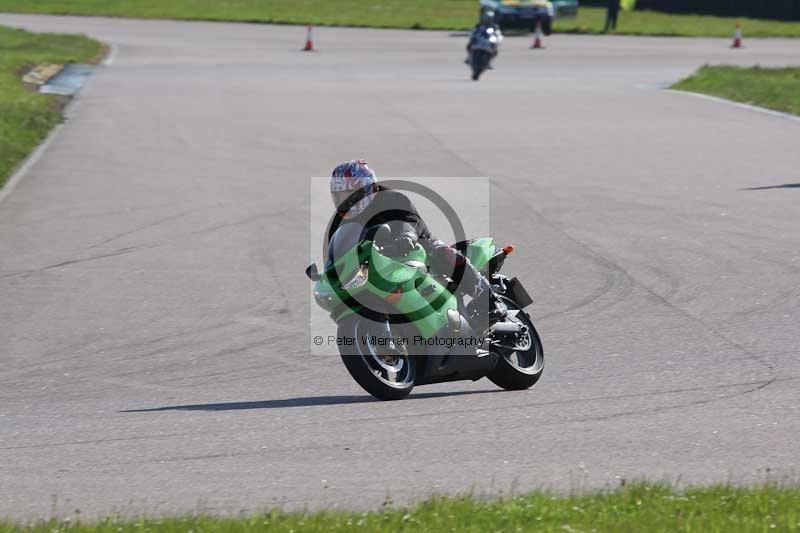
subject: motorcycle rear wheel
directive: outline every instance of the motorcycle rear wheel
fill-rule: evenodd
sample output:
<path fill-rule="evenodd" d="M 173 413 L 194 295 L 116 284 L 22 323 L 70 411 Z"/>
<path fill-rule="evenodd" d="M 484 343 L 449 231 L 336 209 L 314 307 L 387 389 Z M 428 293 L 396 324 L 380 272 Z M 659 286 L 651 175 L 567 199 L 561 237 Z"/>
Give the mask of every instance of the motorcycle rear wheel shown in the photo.
<path fill-rule="evenodd" d="M 407 396 L 414 387 L 416 375 L 416 362 L 408 353 L 407 346 L 400 344 L 383 345 L 369 341 L 373 337 L 386 338 L 386 330 L 377 324 L 358 315 L 352 315 L 338 324 L 339 350 L 343 363 L 354 380 L 366 391 L 380 400 L 398 400 Z"/>

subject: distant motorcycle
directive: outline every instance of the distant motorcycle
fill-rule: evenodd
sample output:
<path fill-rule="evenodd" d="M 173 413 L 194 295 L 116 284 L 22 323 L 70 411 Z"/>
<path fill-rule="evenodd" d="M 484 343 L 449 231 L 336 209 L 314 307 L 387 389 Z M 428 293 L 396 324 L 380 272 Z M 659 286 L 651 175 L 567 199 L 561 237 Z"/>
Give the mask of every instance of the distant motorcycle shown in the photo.
<path fill-rule="evenodd" d="M 485 27 L 472 36 L 472 40 L 469 49 L 469 62 L 472 73 L 472 79 L 477 81 L 482 73 L 488 68 L 491 61 L 498 53 L 499 46 L 502 41 L 502 34 L 491 27 Z"/>

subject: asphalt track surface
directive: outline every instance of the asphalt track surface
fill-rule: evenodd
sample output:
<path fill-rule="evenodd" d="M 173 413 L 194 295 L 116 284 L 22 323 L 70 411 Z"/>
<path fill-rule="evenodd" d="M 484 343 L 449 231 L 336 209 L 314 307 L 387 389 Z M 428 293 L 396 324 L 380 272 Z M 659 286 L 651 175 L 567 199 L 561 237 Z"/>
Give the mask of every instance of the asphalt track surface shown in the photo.
<path fill-rule="evenodd" d="M 800 58 L 800 41 L 747 39 L 745 50 L 730 51 L 725 40 L 558 36 L 546 39 L 547 50 L 529 51 L 527 38 L 508 38 L 495 69 L 473 84 L 463 63 L 463 34 L 317 28 L 318 54 L 300 54 L 305 28 L 270 26 L 0 15 L 0 23 L 44 31 L 84 32 L 115 45 L 113 63 L 98 70 L 63 128 L 0 209 L 0 516 L 23 519 L 52 516 L 190 512 L 228 513 L 269 508 L 378 508 L 386 499 L 400 504 L 443 492 L 491 495 L 536 488 L 565 490 L 616 486 L 623 477 L 696 484 L 798 478 L 800 347 L 800 122 L 651 87 L 679 79 L 704 63 L 789 64 Z M 308 307 L 308 176 L 326 174 L 338 160 L 366 156 L 382 176 L 490 176 L 493 233 L 519 247 L 506 266 L 530 286 L 537 302 L 532 308 L 548 354 L 545 377 L 529 392 L 502 392 L 486 380 L 421 387 L 406 401 L 381 404 L 364 395 L 335 357 L 309 356 Z"/>

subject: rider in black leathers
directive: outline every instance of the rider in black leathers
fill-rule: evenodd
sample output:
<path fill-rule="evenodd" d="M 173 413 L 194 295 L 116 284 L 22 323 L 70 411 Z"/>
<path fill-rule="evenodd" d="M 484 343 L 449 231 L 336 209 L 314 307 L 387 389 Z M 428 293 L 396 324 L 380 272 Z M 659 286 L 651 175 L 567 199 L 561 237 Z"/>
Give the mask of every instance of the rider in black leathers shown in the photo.
<path fill-rule="evenodd" d="M 341 224 L 356 223 L 366 228 L 386 223 L 391 229 L 390 242 L 382 243 L 382 253 L 391 257 L 402 257 L 415 248 L 418 242 L 425 249 L 430 267 L 435 271 L 456 281 L 458 291 L 471 297 L 476 304 L 470 304 L 474 308 L 487 310 L 489 323 L 498 320 L 505 315 L 506 307 L 493 296 L 490 282 L 470 262 L 460 250 L 433 238 L 428 228 L 410 199 L 400 192 L 378 185 L 374 173 L 363 160 L 344 162 L 335 168 L 331 178 L 331 192 L 336 211 L 327 231 L 328 241 Z"/>
<path fill-rule="evenodd" d="M 487 9 L 482 9 L 480 13 L 480 19 L 473 29 L 468 43 L 466 47 L 467 55 L 465 61 L 466 65 L 470 63 L 470 54 L 471 48 L 479 38 L 481 38 L 486 33 L 488 29 L 492 29 L 498 37 L 500 39 L 502 39 L 502 33 L 499 25 L 496 24 L 494 11 Z M 497 48 L 495 48 L 492 56 L 492 60 L 497 54 Z M 487 67 L 491 69 L 491 63 Z"/>

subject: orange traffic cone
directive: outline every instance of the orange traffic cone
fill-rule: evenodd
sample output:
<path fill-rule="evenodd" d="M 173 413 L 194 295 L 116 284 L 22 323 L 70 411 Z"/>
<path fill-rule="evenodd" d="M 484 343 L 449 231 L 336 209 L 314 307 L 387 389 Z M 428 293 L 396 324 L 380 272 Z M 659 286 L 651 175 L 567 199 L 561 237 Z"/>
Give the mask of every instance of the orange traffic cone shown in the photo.
<path fill-rule="evenodd" d="M 309 23 L 307 26 L 307 36 L 305 45 L 302 51 L 314 51 L 313 42 L 313 36 L 312 25 Z"/>
<path fill-rule="evenodd" d="M 542 41 L 541 21 L 537 20 L 534 33 L 534 39 L 532 44 L 530 48 L 533 49 L 540 49 L 544 48 Z"/>
<path fill-rule="evenodd" d="M 731 48 L 742 48 L 742 31 L 741 24 L 737 21 L 736 28 L 734 38 Z"/>

